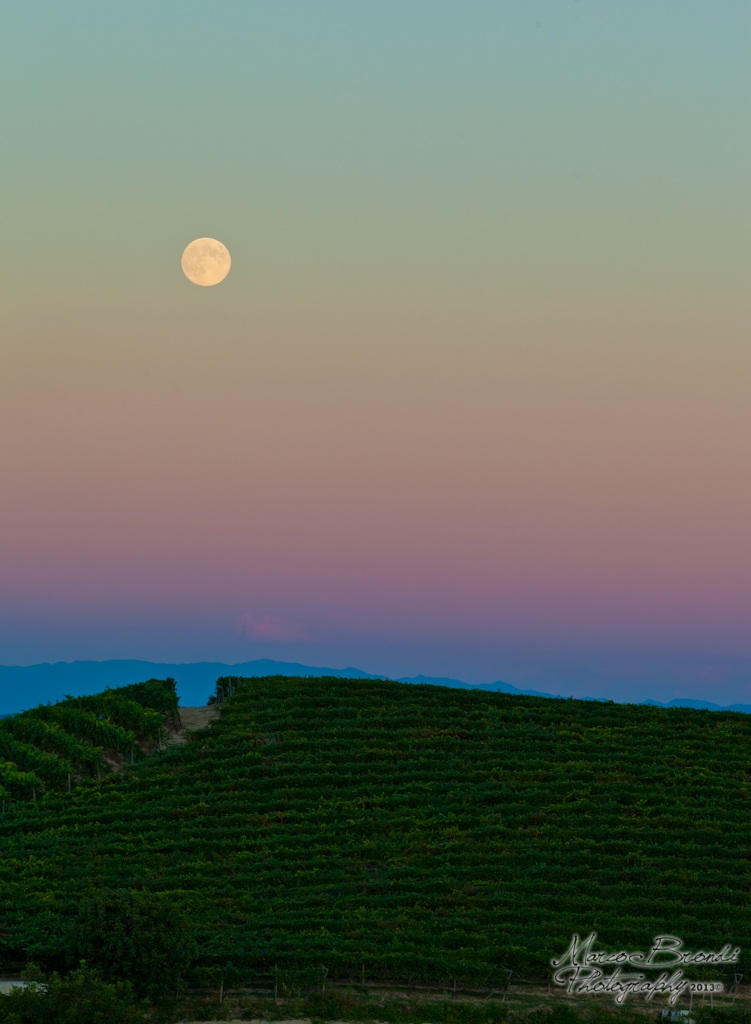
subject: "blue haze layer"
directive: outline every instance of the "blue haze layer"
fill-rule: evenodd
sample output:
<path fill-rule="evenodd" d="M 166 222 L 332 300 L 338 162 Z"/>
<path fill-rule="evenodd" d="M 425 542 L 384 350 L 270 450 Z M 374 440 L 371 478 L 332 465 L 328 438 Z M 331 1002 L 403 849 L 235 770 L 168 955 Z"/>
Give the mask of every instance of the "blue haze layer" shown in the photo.
<path fill-rule="evenodd" d="M 106 687 L 117 687 L 154 678 L 163 679 L 169 677 L 176 679 L 182 706 L 206 705 L 219 677 L 229 675 L 252 677 L 275 675 L 307 677 L 324 676 L 359 679 L 388 679 L 353 667 L 337 669 L 262 659 L 230 665 L 219 662 L 205 662 L 186 664 L 172 664 L 133 660 L 85 661 L 50 663 L 28 666 L 0 666 L 0 715 L 12 714 L 43 703 L 59 701 L 67 694 L 75 696 L 100 692 Z M 484 684 L 471 684 L 452 678 L 438 678 L 419 675 L 412 677 L 401 677 L 395 681 L 411 684 L 422 684 L 561 699 L 567 695 L 519 688 L 501 681 Z M 664 707 L 685 707 L 708 710 L 725 710 L 751 714 L 751 704 L 736 704 L 726 707 L 705 700 L 675 699 L 665 703 L 648 699 L 640 703 Z M 604 700 L 598 697 L 586 697 L 579 699 Z"/>

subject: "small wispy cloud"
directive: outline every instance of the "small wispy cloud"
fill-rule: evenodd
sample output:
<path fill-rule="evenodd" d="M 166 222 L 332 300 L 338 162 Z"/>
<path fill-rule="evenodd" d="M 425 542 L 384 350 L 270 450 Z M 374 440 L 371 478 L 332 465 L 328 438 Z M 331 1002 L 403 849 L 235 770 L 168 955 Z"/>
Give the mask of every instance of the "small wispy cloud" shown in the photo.
<path fill-rule="evenodd" d="M 269 614 L 260 614 L 246 613 L 239 618 L 239 629 L 246 635 L 256 640 L 269 642 L 278 641 L 292 641 L 305 639 L 304 633 L 293 623 L 283 618 Z"/>

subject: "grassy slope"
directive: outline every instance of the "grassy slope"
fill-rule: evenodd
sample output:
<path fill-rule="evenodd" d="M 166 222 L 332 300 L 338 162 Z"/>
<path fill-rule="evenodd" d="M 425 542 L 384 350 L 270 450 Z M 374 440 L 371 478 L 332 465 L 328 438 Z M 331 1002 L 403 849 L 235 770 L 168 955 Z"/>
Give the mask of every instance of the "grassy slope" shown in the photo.
<path fill-rule="evenodd" d="M 369 977 L 481 980 L 506 963 L 518 972 L 543 971 L 552 956 L 563 954 L 573 932 L 597 931 L 602 945 L 647 949 L 656 933 L 678 934 L 689 947 L 751 946 L 751 782 L 751 716 L 489 694 L 375 681 L 280 678 L 250 681 L 222 707 L 221 718 L 186 744 L 152 756 L 121 778 L 17 808 L 0 824 L 0 924 L 14 929 L 14 942 L 51 955 L 65 946 L 60 923 L 74 911 L 82 885 L 144 887 L 169 894 L 196 921 L 204 960 L 247 966 L 327 965 L 332 975 L 359 975 L 363 962 Z"/>

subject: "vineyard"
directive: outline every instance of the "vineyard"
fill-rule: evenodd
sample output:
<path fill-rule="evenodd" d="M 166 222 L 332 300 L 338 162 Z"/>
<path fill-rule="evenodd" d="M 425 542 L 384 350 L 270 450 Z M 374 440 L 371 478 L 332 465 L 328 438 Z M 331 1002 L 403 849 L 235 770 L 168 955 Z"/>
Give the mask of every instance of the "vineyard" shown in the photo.
<path fill-rule="evenodd" d="M 40 960 L 64 959 L 66 927 L 84 890 L 137 890 L 166 898 L 191 921 L 198 941 L 199 968 L 225 967 L 242 979 L 274 971 L 404 982 L 493 984 L 509 970 L 522 977 L 546 977 L 551 957 L 563 955 L 574 933 L 598 932 L 598 943 L 613 949 L 648 949 L 657 934 L 679 935 L 690 949 L 718 949 L 729 942 L 751 950 L 751 716 L 737 714 L 485 693 L 380 681 L 275 677 L 219 680 L 220 716 L 186 743 L 143 755 L 144 737 L 158 744 L 160 731 L 175 713 L 174 686 L 152 682 L 36 709 L 0 723 L 0 756 L 6 760 L 8 802 L 0 823 L 0 924 L 11 932 L 13 946 Z M 103 747 L 117 752 L 123 771 L 104 774 Z"/>
<path fill-rule="evenodd" d="M 132 764 L 152 744 L 159 744 L 163 734 L 165 714 L 169 714 L 177 725 L 177 698 L 174 680 L 161 681 L 152 680 L 113 690 L 109 689 L 98 695 L 66 699 L 56 704 L 43 705 L 0 720 L 0 797 L 3 813 L 12 801 L 36 800 L 37 796 L 53 790 L 69 790 L 87 779 L 97 778 L 121 767 L 124 758 Z"/>

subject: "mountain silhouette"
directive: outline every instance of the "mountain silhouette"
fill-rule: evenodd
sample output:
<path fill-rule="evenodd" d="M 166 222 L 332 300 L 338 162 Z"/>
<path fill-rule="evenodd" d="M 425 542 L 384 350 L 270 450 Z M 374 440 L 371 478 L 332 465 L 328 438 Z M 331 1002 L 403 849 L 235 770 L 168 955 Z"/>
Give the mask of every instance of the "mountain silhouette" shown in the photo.
<path fill-rule="evenodd" d="M 46 663 L 29 666 L 0 666 L 0 715 L 12 714 L 37 705 L 60 700 L 68 693 L 75 696 L 96 693 L 108 686 L 115 687 L 150 679 L 171 677 L 176 680 L 182 706 L 204 705 L 213 691 L 217 678 L 227 675 L 255 677 L 274 675 L 307 677 L 314 676 L 366 679 L 388 679 L 388 676 L 369 673 L 354 667 L 339 669 L 309 666 L 298 663 L 260 659 L 234 664 L 218 662 L 166 663 L 136 660 L 83 661 Z M 569 696 L 519 688 L 501 681 L 484 684 L 470 684 L 453 678 L 418 676 L 400 677 L 396 681 L 415 685 L 426 684 L 483 691 L 556 698 Z M 666 703 L 648 699 L 640 703 L 663 707 L 685 707 L 709 710 L 727 710 L 751 714 L 751 704 L 737 704 L 725 707 L 709 701 L 679 698 Z M 597 697 L 585 697 L 584 700 L 605 700 Z"/>

